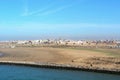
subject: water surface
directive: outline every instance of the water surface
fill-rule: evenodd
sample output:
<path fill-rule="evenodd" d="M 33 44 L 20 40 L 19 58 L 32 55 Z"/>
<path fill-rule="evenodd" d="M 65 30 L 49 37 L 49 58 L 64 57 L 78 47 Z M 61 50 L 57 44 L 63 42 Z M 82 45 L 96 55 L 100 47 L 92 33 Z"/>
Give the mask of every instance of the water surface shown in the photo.
<path fill-rule="evenodd" d="M 22 66 L 6 65 L 0 65 L 0 80 L 120 80 L 120 75 L 107 74 L 99 73 L 90 72 L 80 71 L 63 70 L 51 69 L 42 68 L 28 67 Z"/>

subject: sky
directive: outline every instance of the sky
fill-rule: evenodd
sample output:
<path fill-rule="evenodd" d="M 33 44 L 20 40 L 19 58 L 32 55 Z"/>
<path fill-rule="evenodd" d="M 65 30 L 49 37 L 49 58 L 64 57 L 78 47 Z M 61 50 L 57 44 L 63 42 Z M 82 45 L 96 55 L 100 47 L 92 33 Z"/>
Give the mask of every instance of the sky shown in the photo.
<path fill-rule="evenodd" d="M 68 39 L 120 39 L 120 0 L 0 0 L 0 40 L 22 40 L 41 39 L 49 39 L 47 38 L 53 39 L 57 38 Z"/>

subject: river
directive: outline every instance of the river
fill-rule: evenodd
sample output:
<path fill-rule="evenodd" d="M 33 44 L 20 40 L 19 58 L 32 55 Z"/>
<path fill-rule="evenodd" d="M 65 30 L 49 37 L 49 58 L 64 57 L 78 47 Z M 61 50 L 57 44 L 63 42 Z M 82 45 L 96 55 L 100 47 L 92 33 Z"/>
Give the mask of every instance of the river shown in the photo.
<path fill-rule="evenodd" d="M 65 70 L 55 69 L 39 68 L 22 66 L 8 65 L 0 65 L 0 80 L 120 80 L 120 75 L 107 74 L 101 73 L 90 72 L 80 71 Z"/>

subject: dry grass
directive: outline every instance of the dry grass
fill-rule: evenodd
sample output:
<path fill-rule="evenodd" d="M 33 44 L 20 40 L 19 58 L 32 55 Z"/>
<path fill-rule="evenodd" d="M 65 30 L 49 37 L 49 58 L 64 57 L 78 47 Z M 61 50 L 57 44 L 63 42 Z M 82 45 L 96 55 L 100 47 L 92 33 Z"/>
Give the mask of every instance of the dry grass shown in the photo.
<path fill-rule="evenodd" d="M 1 61 L 24 61 L 41 62 L 57 63 L 60 64 L 70 64 L 76 66 L 80 65 L 81 66 L 97 67 L 106 68 L 106 67 L 112 69 L 120 69 L 120 52 L 119 54 L 120 50 L 118 49 L 96 49 L 98 50 L 92 49 L 75 49 L 59 48 L 41 48 L 35 47 L 37 48 L 16 48 L 12 49 L 8 48 L 4 49 L 0 49 L 0 52 L 5 54 L 4 55 L 4 56 L 0 58 Z M 115 53 L 112 54 L 112 52 L 113 52 Z M 115 56 L 118 55 L 117 57 Z M 110 51 L 111 53 L 109 53 Z M 116 55 L 113 55 L 114 54 Z"/>

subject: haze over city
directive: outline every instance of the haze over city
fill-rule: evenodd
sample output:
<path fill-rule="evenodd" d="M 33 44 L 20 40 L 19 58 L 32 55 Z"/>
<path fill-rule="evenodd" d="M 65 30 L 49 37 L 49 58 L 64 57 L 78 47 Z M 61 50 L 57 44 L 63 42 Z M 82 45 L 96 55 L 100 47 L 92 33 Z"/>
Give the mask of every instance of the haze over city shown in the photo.
<path fill-rule="evenodd" d="M 120 1 L 118 0 L 70 0 L 62 0 L 56 1 L 58 0 L 6 0 L 1 0 L 0 3 L 0 40 L 26 40 L 33 39 L 56 38 L 75 39 L 120 39 L 120 30 L 120 4 L 119 6 Z"/>

